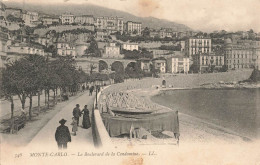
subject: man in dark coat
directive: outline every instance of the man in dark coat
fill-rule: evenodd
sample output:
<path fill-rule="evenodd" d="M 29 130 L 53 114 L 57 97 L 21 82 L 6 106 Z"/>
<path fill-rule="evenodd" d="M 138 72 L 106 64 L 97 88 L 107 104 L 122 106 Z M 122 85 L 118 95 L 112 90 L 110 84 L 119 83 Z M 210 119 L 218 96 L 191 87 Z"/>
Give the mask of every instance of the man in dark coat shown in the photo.
<path fill-rule="evenodd" d="M 55 133 L 55 138 L 57 142 L 59 150 L 60 149 L 66 149 L 67 147 L 67 143 L 70 142 L 71 142 L 71 136 L 69 130 L 67 126 L 65 126 L 66 120 L 62 119 L 58 122 L 61 124 L 58 128 L 57 126 L 57 129 Z"/>
<path fill-rule="evenodd" d="M 77 122 L 77 126 L 79 123 L 79 119 L 81 115 L 81 111 L 79 107 L 80 107 L 78 103 L 75 108 L 73 110 L 73 116 L 76 118 Z"/>

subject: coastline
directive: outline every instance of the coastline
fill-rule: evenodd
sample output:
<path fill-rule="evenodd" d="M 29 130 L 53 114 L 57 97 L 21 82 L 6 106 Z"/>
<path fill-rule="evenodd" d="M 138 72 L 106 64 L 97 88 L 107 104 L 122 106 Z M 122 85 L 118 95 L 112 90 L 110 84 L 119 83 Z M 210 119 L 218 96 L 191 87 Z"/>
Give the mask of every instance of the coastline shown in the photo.
<path fill-rule="evenodd" d="M 144 99 L 147 104 L 154 104 L 160 107 L 160 109 L 171 110 L 170 108 L 155 102 L 150 98 L 157 95 L 164 91 L 171 90 L 202 89 L 201 85 L 207 83 L 217 83 L 221 81 L 228 82 L 232 82 L 232 80 L 239 82 L 245 80 L 249 77 L 251 72 L 249 71 L 245 74 L 241 71 L 237 71 L 239 72 L 234 72 L 235 74 L 226 73 L 207 74 L 201 75 L 180 75 L 172 77 L 166 77 L 167 84 L 174 84 L 174 88 L 162 88 L 156 89 L 157 86 L 160 86 L 162 78 L 149 78 L 141 80 L 131 80 L 124 83 L 115 84 L 108 88 L 109 92 L 117 91 L 130 93 L 135 95 L 136 97 Z M 220 141 L 224 143 L 244 143 L 252 140 L 253 139 L 240 135 L 233 131 L 215 124 L 209 122 L 202 119 L 179 112 L 180 134 L 180 143 L 189 143 L 200 142 L 204 143 L 207 142 Z M 203 81 L 205 78 L 209 77 L 208 81 Z M 186 80 L 192 80 L 192 84 L 191 82 Z M 202 81 L 199 81 L 200 78 Z"/>

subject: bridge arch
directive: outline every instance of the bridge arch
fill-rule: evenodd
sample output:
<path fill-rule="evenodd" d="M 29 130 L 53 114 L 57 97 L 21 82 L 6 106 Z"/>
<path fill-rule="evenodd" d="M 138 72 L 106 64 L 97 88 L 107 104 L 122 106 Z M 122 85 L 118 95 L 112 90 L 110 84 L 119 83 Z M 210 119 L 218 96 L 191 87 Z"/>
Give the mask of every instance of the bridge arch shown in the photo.
<path fill-rule="evenodd" d="M 124 72 L 124 64 L 120 61 L 114 61 L 111 65 L 111 70 L 119 73 L 120 71 L 121 73 Z"/>
<path fill-rule="evenodd" d="M 99 64 L 98 62 L 99 66 L 99 69 L 98 69 L 100 73 L 102 70 L 108 70 L 108 66 L 109 67 L 107 62 L 103 60 L 99 60 Z"/>

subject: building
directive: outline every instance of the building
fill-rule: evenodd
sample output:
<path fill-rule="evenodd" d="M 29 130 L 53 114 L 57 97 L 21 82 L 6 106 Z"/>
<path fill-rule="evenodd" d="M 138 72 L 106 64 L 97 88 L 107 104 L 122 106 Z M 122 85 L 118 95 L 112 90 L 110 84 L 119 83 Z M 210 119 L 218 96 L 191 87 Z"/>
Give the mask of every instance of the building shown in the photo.
<path fill-rule="evenodd" d="M 5 9 L 6 13 L 6 16 L 11 15 L 17 18 L 22 18 L 22 9 L 13 8 L 9 8 L 9 7 Z"/>
<path fill-rule="evenodd" d="M 109 35 L 107 31 L 105 30 L 97 30 L 96 33 L 96 39 L 99 40 L 107 39 Z"/>
<path fill-rule="evenodd" d="M 196 56 L 193 57 L 193 62 L 197 67 L 200 72 L 212 72 L 216 70 L 218 71 L 225 65 L 224 54 L 219 52 L 213 52 L 209 53 L 206 53 L 200 54 Z"/>
<path fill-rule="evenodd" d="M 125 29 L 126 33 L 131 35 L 133 36 L 137 35 L 141 35 L 142 25 L 142 23 L 138 22 L 127 21 L 125 25 Z"/>
<path fill-rule="evenodd" d="M 74 22 L 78 24 L 83 24 L 94 25 L 94 19 L 93 15 L 82 15 L 80 16 L 75 16 L 75 21 Z"/>
<path fill-rule="evenodd" d="M 34 40 L 34 42 L 38 43 L 46 47 L 51 43 L 51 38 L 47 37 L 36 37 Z"/>
<path fill-rule="evenodd" d="M 166 73 L 166 60 L 163 58 L 156 58 L 158 59 L 153 59 L 152 62 L 155 70 L 159 70 L 160 73 Z"/>
<path fill-rule="evenodd" d="M 158 35 L 159 33 L 159 37 L 162 38 L 166 38 L 164 37 L 171 38 L 172 38 L 173 34 L 170 30 L 169 32 L 170 29 L 160 29 Z"/>
<path fill-rule="evenodd" d="M 136 43 L 123 43 L 122 48 L 122 49 L 127 50 L 133 51 L 134 50 L 139 50 L 138 44 Z"/>
<path fill-rule="evenodd" d="M 202 54 L 206 53 L 207 54 L 211 53 L 211 39 L 207 38 L 204 38 L 200 37 L 198 38 L 188 38 L 190 39 L 186 40 L 185 45 L 185 50 L 186 56 L 190 57 L 190 58 L 195 55 L 201 54 L 202 52 Z"/>
<path fill-rule="evenodd" d="M 2 17 L 6 18 L 7 14 L 6 16 L 6 7 L 4 3 L 0 2 L 0 17 Z"/>
<path fill-rule="evenodd" d="M 80 57 L 86 54 L 85 53 L 86 49 L 88 49 L 90 44 L 90 43 L 85 42 L 81 39 L 78 39 L 75 43 L 76 47 L 75 45 L 76 57 Z"/>
<path fill-rule="evenodd" d="M 69 13 L 64 13 L 66 14 L 62 14 L 60 17 L 61 23 L 66 25 L 74 23 L 75 19 L 74 15 Z"/>
<path fill-rule="evenodd" d="M 107 58 L 123 58 L 123 55 L 120 54 L 120 48 L 118 45 L 117 47 L 115 43 L 110 43 L 104 47 L 104 52 L 102 56 L 102 57 Z"/>
<path fill-rule="evenodd" d="M 41 20 L 43 25 L 51 25 L 56 24 L 56 25 L 60 23 L 60 19 L 58 18 L 44 17 L 43 16 Z"/>
<path fill-rule="evenodd" d="M 22 18 L 25 24 L 26 25 L 30 26 L 34 26 L 38 21 L 39 20 L 39 16 L 37 12 L 27 11 L 24 13 L 23 12 Z"/>
<path fill-rule="evenodd" d="M 229 70 L 234 69 L 254 68 L 258 69 L 259 71 L 260 67 L 260 41 L 244 40 L 232 40 L 228 38 L 228 39 L 225 40 L 225 49 L 224 47 L 225 53 L 225 64 Z"/>
<path fill-rule="evenodd" d="M 145 58 L 141 58 L 143 59 L 138 59 L 137 62 L 138 67 L 141 68 L 142 71 L 146 72 L 150 72 L 151 68 L 150 69 L 151 61 L 152 60 Z"/>
<path fill-rule="evenodd" d="M 71 56 L 75 58 L 76 56 L 76 49 L 74 44 L 66 42 L 58 42 L 57 45 L 57 54 L 61 56 Z"/>
<path fill-rule="evenodd" d="M 1 32 L 0 30 L 0 68 L 3 68 L 7 57 L 7 52 L 6 54 L 7 50 L 7 42 L 9 38 L 7 33 Z"/>
<path fill-rule="evenodd" d="M 7 54 L 12 54 L 21 55 L 19 56 L 24 55 L 28 55 L 28 54 L 45 56 L 44 48 L 42 46 L 34 44 L 22 42 L 23 43 L 16 43 L 12 45 L 8 46 L 7 52 L 9 53 Z"/>
<path fill-rule="evenodd" d="M 97 17 L 96 22 L 96 27 L 97 29 L 106 30 L 109 34 L 117 32 L 123 33 L 124 27 L 123 18 L 119 17 Z"/>
<path fill-rule="evenodd" d="M 188 57 L 180 56 L 172 56 L 174 57 L 167 58 L 167 71 L 170 73 L 188 73 L 189 71 L 190 65 L 190 61 Z"/>
<path fill-rule="evenodd" d="M 159 37 L 160 36 L 158 31 L 154 30 L 149 32 L 151 33 L 149 34 L 151 38 Z"/>

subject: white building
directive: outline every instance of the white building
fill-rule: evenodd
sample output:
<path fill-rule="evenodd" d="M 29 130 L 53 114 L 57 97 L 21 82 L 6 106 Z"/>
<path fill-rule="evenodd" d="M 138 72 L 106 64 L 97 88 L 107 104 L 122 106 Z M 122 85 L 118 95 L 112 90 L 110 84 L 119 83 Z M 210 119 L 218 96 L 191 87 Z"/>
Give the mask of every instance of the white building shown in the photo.
<path fill-rule="evenodd" d="M 91 15 L 83 15 L 79 16 L 75 16 L 75 21 L 74 22 L 78 24 L 86 24 L 93 25 L 94 23 L 94 17 Z"/>
<path fill-rule="evenodd" d="M 70 43 L 64 42 L 60 42 L 58 43 L 57 44 L 57 54 L 61 56 L 73 56 L 75 59 L 76 55 L 76 49 L 74 45 Z"/>
<path fill-rule="evenodd" d="M 6 56 L 7 48 L 7 43 L 9 36 L 8 38 L 8 34 L 1 32 L 0 33 L 0 68 L 3 68 L 4 66 L 7 55 Z"/>
<path fill-rule="evenodd" d="M 15 44 L 8 46 L 8 54 L 12 54 L 13 53 L 18 55 L 22 55 L 35 54 L 44 56 L 45 54 L 43 47 L 41 47 L 41 46 L 28 43 L 15 43 Z"/>
<path fill-rule="evenodd" d="M 97 29 L 106 30 L 109 34 L 111 33 L 120 32 L 122 35 L 124 26 L 123 19 L 124 18 L 118 17 L 97 17 L 96 21 L 96 25 Z"/>
<path fill-rule="evenodd" d="M 173 56 L 175 57 L 171 57 L 167 59 L 167 71 L 170 73 L 188 73 L 189 71 L 190 66 L 189 62 L 190 64 L 189 58 L 181 56 Z"/>
<path fill-rule="evenodd" d="M 120 54 L 120 48 L 118 45 L 117 47 L 115 43 L 110 43 L 104 47 L 104 52 L 103 57 L 106 58 L 123 58 L 123 55 Z"/>
<path fill-rule="evenodd" d="M 59 18 L 44 17 L 43 17 L 41 20 L 42 20 L 42 24 L 45 25 L 59 24 L 60 20 Z"/>
<path fill-rule="evenodd" d="M 128 34 L 133 35 L 141 35 L 141 29 L 142 31 L 141 27 L 142 29 L 142 23 L 138 22 L 135 22 L 130 21 L 126 22 L 125 26 L 125 30 Z"/>
<path fill-rule="evenodd" d="M 69 14 L 65 13 L 66 14 L 62 14 L 60 17 L 62 25 L 63 24 L 70 24 L 74 23 L 75 19 L 74 15 L 73 14 Z"/>
<path fill-rule="evenodd" d="M 158 59 L 160 58 L 152 60 L 153 65 L 155 69 L 160 71 L 160 73 L 166 73 L 166 60 L 162 59 Z"/>
<path fill-rule="evenodd" d="M 22 18 L 25 23 L 25 25 L 31 26 L 35 24 L 35 21 L 36 23 L 39 19 L 38 13 L 37 12 L 27 11 L 24 13 L 23 14 L 23 18 Z"/>
<path fill-rule="evenodd" d="M 207 38 L 203 38 L 202 37 L 198 38 L 188 38 L 190 39 L 186 40 L 185 45 L 185 51 L 187 56 L 192 57 L 192 56 L 206 53 L 211 53 L 211 39 Z"/>
<path fill-rule="evenodd" d="M 122 49 L 133 51 L 134 50 L 139 50 L 138 45 L 137 43 L 125 43 L 122 45 Z"/>

